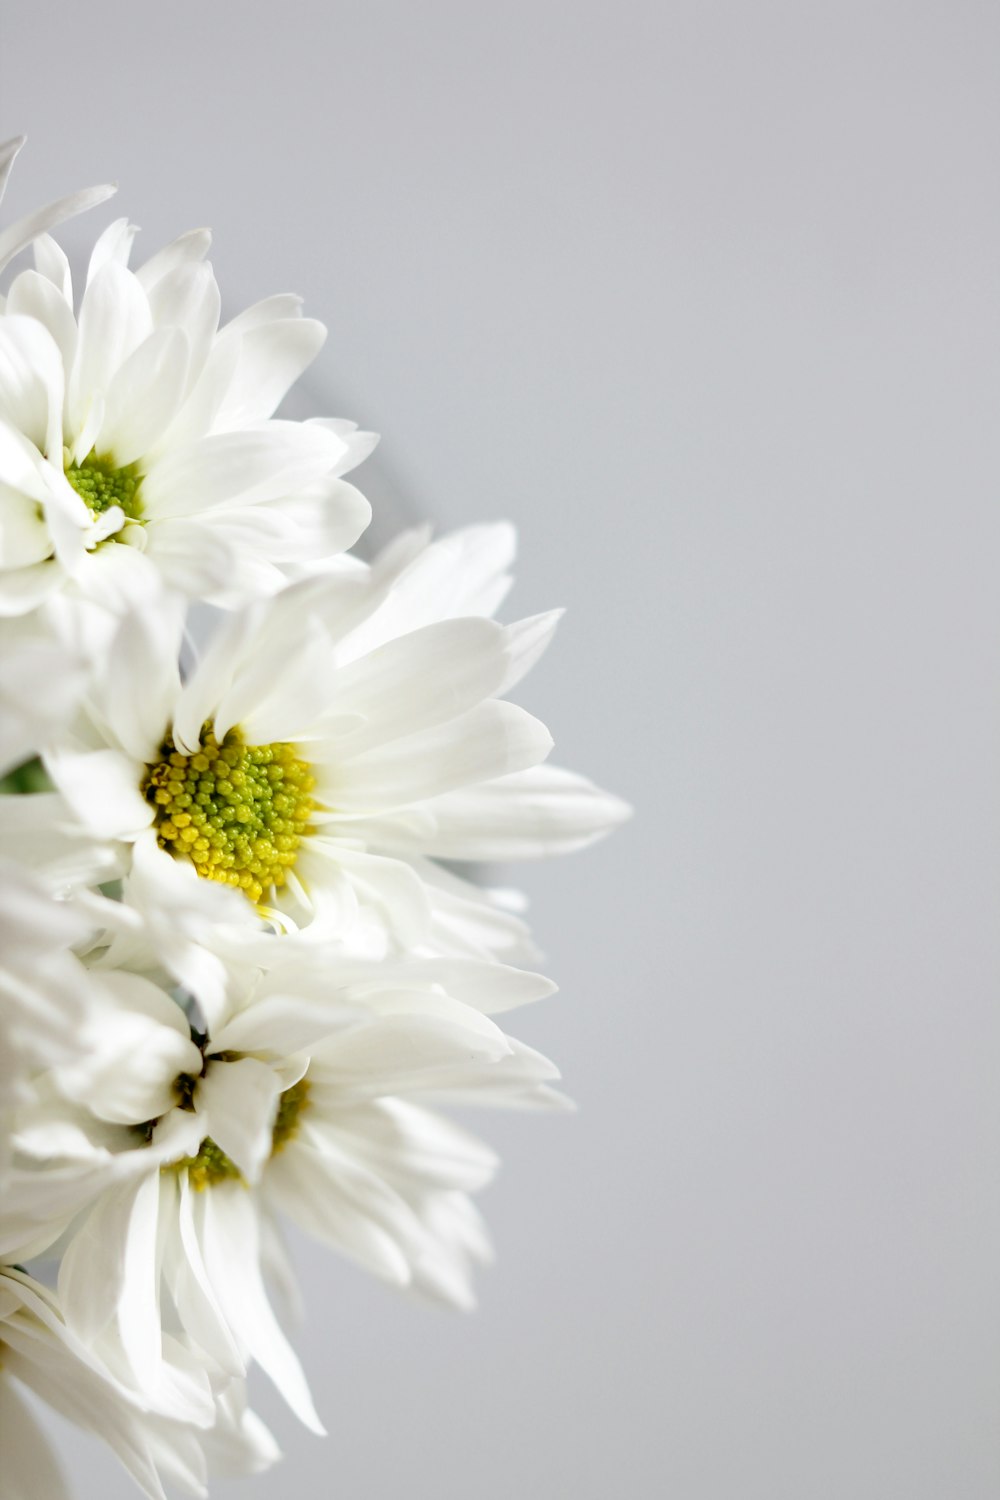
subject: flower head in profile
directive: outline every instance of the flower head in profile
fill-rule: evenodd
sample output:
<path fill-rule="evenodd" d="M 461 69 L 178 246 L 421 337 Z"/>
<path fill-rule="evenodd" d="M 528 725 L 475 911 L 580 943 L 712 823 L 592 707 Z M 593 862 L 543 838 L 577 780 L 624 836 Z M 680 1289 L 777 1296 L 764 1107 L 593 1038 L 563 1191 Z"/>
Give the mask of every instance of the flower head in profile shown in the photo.
<path fill-rule="evenodd" d="M 424 880 L 421 860 L 536 856 L 583 845 L 621 821 L 626 806 L 579 777 L 541 767 L 552 741 L 541 722 L 501 696 L 519 681 L 550 640 L 557 613 L 500 626 L 489 617 L 512 545 L 507 527 L 461 533 L 430 546 L 411 538 L 367 570 L 302 583 L 229 620 L 183 685 L 177 671 L 178 634 L 137 616 L 124 624 L 76 737 L 51 746 L 45 760 L 56 785 L 92 833 L 132 846 L 156 889 L 154 871 L 178 860 L 197 875 L 241 893 L 270 921 L 364 942 L 378 939 L 406 949 L 433 945 L 434 880 Z"/>

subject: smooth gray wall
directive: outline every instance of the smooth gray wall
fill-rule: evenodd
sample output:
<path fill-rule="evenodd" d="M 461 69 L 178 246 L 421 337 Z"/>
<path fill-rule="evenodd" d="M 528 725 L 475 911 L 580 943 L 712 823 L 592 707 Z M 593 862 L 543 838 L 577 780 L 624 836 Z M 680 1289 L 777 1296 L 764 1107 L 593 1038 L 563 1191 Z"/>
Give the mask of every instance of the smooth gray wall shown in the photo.
<path fill-rule="evenodd" d="M 992 1500 L 1000 1490 L 998 978 L 1000 658 L 998 12 L 993 3 L 582 3 L 90 3 L 6 6 L 0 38 L 0 131 L 31 134 L 9 197 L 12 213 L 82 183 L 114 177 L 149 250 L 190 225 L 211 223 L 228 311 L 273 290 L 299 290 L 332 331 L 312 387 L 318 409 L 352 416 L 386 435 L 366 485 L 389 515 L 431 516 L 441 526 L 510 515 L 524 538 L 516 611 L 569 605 L 560 640 L 520 696 L 554 726 L 559 756 L 635 800 L 638 819 L 597 852 L 521 875 L 562 996 L 522 1016 L 519 1033 L 558 1056 L 582 1113 L 570 1120 L 483 1119 L 506 1167 L 485 1202 L 500 1252 L 471 1320 L 414 1307 L 308 1246 L 298 1256 L 311 1313 L 300 1347 L 333 1436 L 321 1445 L 278 1414 L 285 1464 L 241 1491 L 248 1497 L 339 1496 L 363 1499 Z M 71 1443 L 81 1496 L 115 1500 L 131 1491 L 89 1444 Z"/>

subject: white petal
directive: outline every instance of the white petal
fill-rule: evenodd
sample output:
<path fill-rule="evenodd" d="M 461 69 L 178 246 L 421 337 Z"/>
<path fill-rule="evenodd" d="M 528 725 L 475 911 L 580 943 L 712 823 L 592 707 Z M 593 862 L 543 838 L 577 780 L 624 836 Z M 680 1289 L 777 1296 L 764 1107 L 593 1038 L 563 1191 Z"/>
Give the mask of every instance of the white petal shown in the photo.
<path fill-rule="evenodd" d="M 470 618 L 438 622 L 389 642 L 331 676 L 331 694 L 336 715 L 358 715 L 364 727 L 334 739 L 330 752 L 324 747 L 323 759 L 351 759 L 405 735 L 410 736 L 456 718 L 499 690 L 507 668 L 504 631 L 490 620 Z"/>
<path fill-rule="evenodd" d="M 156 280 L 149 288 L 149 306 L 156 327 L 178 327 L 185 333 L 190 350 L 189 389 L 193 388 L 200 376 L 211 349 L 218 325 L 221 302 L 219 288 L 210 265 L 190 259 L 186 259 Z"/>
<path fill-rule="evenodd" d="M 406 1204 L 382 1180 L 334 1148 L 321 1151 L 307 1139 L 297 1139 L 276 1159 L 268 1175 L 268 1190 L 278 1208 L 308 1233 L 352 1258 L 369 1272 L 402 1287 L 411 1282 L 411 1267 L 397 1239 L 412 1237 Z"/>
<path fill-rule="evenodd" d="M 118 369 L 108 389 L 101 428 L 95 442 L 98 451 L 111 457 L 117 466 L 125 466 L 138 459 L 153 447 L 173 418 L 182 398 L 188 375 L 189 351 L 186 335 L 178 329 L 160 329 L 149 336 Z"/>
<path fill-rule="evenodd" d="M 109 726 L 126 754 L 136 762 L 153 763 L 158 757 L 159 749 L 165 738 L 174 706 L 180 693 L 178 659 L 184 613 L 178 602 L 168 598 L 150 601 L 156 610 L 137 611 L 123 621 L 116 634 L 110 651 L 106 674 L 107 694 L 104 710 Z M 142 684 L 141 692 L 135 691 L 138 683 Z"/>
<path fill-rule="evenodd" d="M 253 1058 L 244 1057 L 231 1061 L 210 1061 L 196 1092 L 196 1110 L 204 1122 L 206 1131 L 252 1184 L 257 1181 L 271 1151 L 273 1125 L 283 1082 L 273 1068 Z"/>
<path fill-rule="evenodd" d="M 143 499 L 151 517 L 188 515 L 231 503 L 253 504 L 290 494 L 321 477 L 337 458 L 340 446 L 337 438 L 319 429 L 286 422 L 272 422 L 242 432 L 212 435 L 187 446 L 168 451 L 152 465 L 143 483 Z"/>
<path fill-rule="evenodd" d="M 127 756 L 116 750 L 81 751 L 54 749 L 43 757 L 49 774 L 82 823 L 92 834 L 105 838 L 121 838 L 149 826 L 153 819 L 153 812 L 139 790 L 142 768 Z"/>
<path fill-rule="evenodd" d="M 82 460 L 92 444 L 85 435 L 93 432 L 95 406 L 98 411 L 114 374 L 152 331 L 153 325 L 146 297 L 135 275 L 113 261 L 103 267 L 86 289 L 79 318 L 79 341 L 68 388 L 68 428 L 75 459 Z"/>
<path fill-rule="evenodd" d="M 0 484 L 0 569 L 20 568 L 41 562 L 52 555 L 52 542 L 36 502 Z M 0 592 L 5 585 L 0 580 Z"/>
<path fill-rule="evenodd" d="M 516 686 L 537 662 L 548 647 L 564 611 L 560 609 L 524 619 L 506 627 L 505 636 L 509 659 L 508 671 L 500 691 L 504 695 Z"/>
<path fill-rule="evenodd" d="M 282 546 L 282 559 L 309 564 L 323 563 L 353 546 L 371 522 L 371 504 L 356 488 L 333 473 L 295 495 L 271 503 L 289 524 L 289 539 Z"/>
<path fill-rule="evenodd" d="M 29 269 L 21 273 L 12 283 L 7 302 L 7 313 L 33 317 L 46 328 L 60 350 L 65 371 L 71 367 L 77 340 L 77 327 L 72 308 L 59 288 L 52 280 L 36 270 Z"/>
<path fill-rule="evenodd" d="M 22 134 L 0 143 L 0 200 L 2 200 L 14 161 L 26 142 L 26 137 Z"/>
<path fill-rule="evenodd" d="M 35 239 L 33 247 L 35 267 L 39 274 L 52 283 L 63 299 L 71 313 L 73 306 L 72 277 L 69 262 L 65 253 L 55 240 L 48 234 L 42 234 Z"/>
<path fill-rule="evenodd" d="M 89 260 L 86 281 L 87 286 L 91 283 L 106 264 L 113 263 L 127 268 L 132 243 L 137 232 L 137 226 L 130 224 L 127 218 L 123 217 L 112 222 L 100 235 L 96 241 Z"/>
<path fill-rule="evenodd" d="M 59 349 L 46 327 L 33 318 L 9 314 L 0 321 L 0 418 L 22 433 L 41 452 L 62 464 L 62 446 L 63 366 Z"/>
<path fill-rule="evenodd" d="M 418 959 L 392 966 L 392 977 L 442 984 L 449 994 L 488 1015 L 495 1015 L 556 993 L 557 986 L 545 976 L 496 962 L 488 962 L 462 957 Z"/>
<path fill-rule="evenodd" d="M 313 1404 L 301 1366 L 279 1326 L 268 1301 L 260 1274 L 256 1209 L 246 1189 L 225 1183 L 202 1194 L 203 1231 L 206 1263 L 226 1313 L 253 1358 L 261 1365 L 300 1420 L 319 1436 L 325 1433 Z"/>
<path fill-rule="evenodd" d="M 603 791 L 585 778 L 557 767 L 538 766 L 476 786 L 463 788 L 426 802 L 421 810 L 428 819 L 412 829 L 402 816 L 368 820 L 352 825 L 354 832 L 397 854 L 420 852 L 439 859 L 501 861 L 551 857 L 584 847 L 607 834 L 631 816 L 631 808 L 619 798 Z"/>
<path fill-rule="evenodd" d="M 182 1254 L 177 1255 L 177 1246 L 169 1247 L 165 1268 L 168 1284 L 182 1322 L 193 1342 L 208 1354 L 224 1372 L 237 1378 L 245 1374 L 246 1364 L 219 1299 L 216 1287 L 205 1263 L 200 1236 L 200 1195 L 191 1189 L 186 1173 L 182 1173 L 176 1181 L 173 1174 L 165 1174 L 161 1180 L 162 1213 L 176 1212 Z"/>
<path fill-rule="evenodd" d="M 54 201 L 11 225 L 0 233 L 0 271 L 4 268 L 15 256 L 39 236 L 69 218 L 105 201 L 117 190 L 113 185 L 106 185 L 80 191 Z"/>
<path fill-rule="evenodd" d="M 346 813 L 370 811 L 399 807 L 464 786 L 535 765 L 551 751 L 552 737 L 539 721 L 512 703 L 490 701 L 476 707 L 458 719 L 428 731 L 400 739 L 327 773 L 325 783 L 332 791 L 338 808 Z"/>
<path fill-rule="evenodd" d="M 186 264 L 203 260 L 211 245 L 211 232 L 203 228 L 185 233 L 153 255 L 136 271 L 137 277 L 147 294 L 169 273 Z"/>
<path fill-rule="evenodd" d="M 314 320 L 295 316 L 256 324 L 235 322 L 222 332 L 221 339 L 236 338 L 239 343 L 239 357 L 233 379 L 215 419 L 215 431 L 227 431 L 272 416 L 287 392 L 317 355 L 326 338 L 326 327 Z"/>

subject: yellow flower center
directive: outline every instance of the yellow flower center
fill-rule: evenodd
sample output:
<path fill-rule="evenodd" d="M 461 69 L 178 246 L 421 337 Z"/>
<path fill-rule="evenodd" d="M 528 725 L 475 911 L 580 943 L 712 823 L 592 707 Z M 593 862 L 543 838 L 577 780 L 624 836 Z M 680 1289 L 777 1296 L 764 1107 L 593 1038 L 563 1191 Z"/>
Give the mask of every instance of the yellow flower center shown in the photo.
<path fill-rule="evenodd" d="M 278 1154 L 298 1132 L 301 1112 L 306 1107 L 310 1090 L 309 1080 L 304 1077 L 280 1094 L 278 1109 L 273 1128 L 272 1141 L 272 1155 Z"/>
<path fill-rule="evenodd" d="M 199 875 L 240 889 L 256 905 L 270 887 L 281 888 L 294 862 L 313 809 L 314 778 L 307 763 L 297 758 L 291 744 L 245 745 L 237 731 L 230 731 L 221 744 L 206 724 L 197 753 L 184 755 L 168 740 L 162 747 L 162 759 L 151 768 L 143 784 L 144 795 L 154 808 L 159 846 L 175 855 L 189 857 Z"/>
<path fill-rule="evenodd" d="M 162 1172 L 170 1172 L 178 1175 L 186 1171 L 191 1187 L 199 1192 L 225 1181 L 244 1182 L 242 1172 L 210 1137 L 205 1137 L 196 1156 L 185 1157 L 163 1168 Z"/>
<path fill-rule="evenodd" d="M 81 497 L 94 515 L 103 513 L 113 506 L 119 506 L 127 518 L 134 521 L 142 520 L 142 510 L 139 492 L 141 477 L 135 463 L 117 468 L 109 457 L 99 457 L 93 449 L 79 465 L 66 464 L 65 473 L 70 485 Z"/>

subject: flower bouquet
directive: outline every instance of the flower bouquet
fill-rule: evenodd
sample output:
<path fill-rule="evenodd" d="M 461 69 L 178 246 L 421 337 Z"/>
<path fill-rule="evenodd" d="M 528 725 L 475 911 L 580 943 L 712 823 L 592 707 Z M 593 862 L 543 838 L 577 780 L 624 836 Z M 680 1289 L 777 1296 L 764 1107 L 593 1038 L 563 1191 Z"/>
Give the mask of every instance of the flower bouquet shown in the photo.
<path fill-rule="evenodd" d="M 132 269 L 134 226 L 119 218 L 97 237 L 80 290 L 51 229 L 110 196 L 111 188 L 79 192 L 0 232 L 0 270 L 30 249 L 34 264 L 13 266 L 0 310 L 0 882 L 0 1193 L 0 1402 L 5 1497 L 62 1497 L 66 1486 L 23 1389 L 106 1440 L 147 1495 L 161 1496 L 164 1478 L 203 1495 L 210 1472 L 253 1473 L 276 1459 L 276 1442 L 246 1401 L 246 1373 L 259 1364 L 306 1427 L 323 1431 L 305 1377 L 266 1288 L 294 1285 L 282 1237 L 288 1221 L 390 1284 L 464 1308 L 472 1304 L 472 1272 L 491 1252 L 473 1197 L 495 1171 L 494 1153 L 440 1110 L 449 1104 L 561 1109 L 555 1066 L 505 1031 L 506 1012 L 549 993 L 515 895 L 474 883 L 465 863 L 550 856 L 585 845 L 622 820 L 628 809 L 578 775 L 548 766 L 549 732 L 507 697 L 551 641 L 558 611 L 502 626 L 493 618 L 508 591 L 515 536 L 507 524 L 473 526 L 433 541 L 424 529 L 401 535 L 370 562 L 351 554 L 372 513 L 347 476 L 372 450 L 376 437 L 341 419 L 283 420 L 273 414 L 326 335 L 290 295 L 271 296 L 220 327 L 220 297 L 202 229 L 186 234 Z M 22 142 L 0 146 L 0 188 Z"/>

